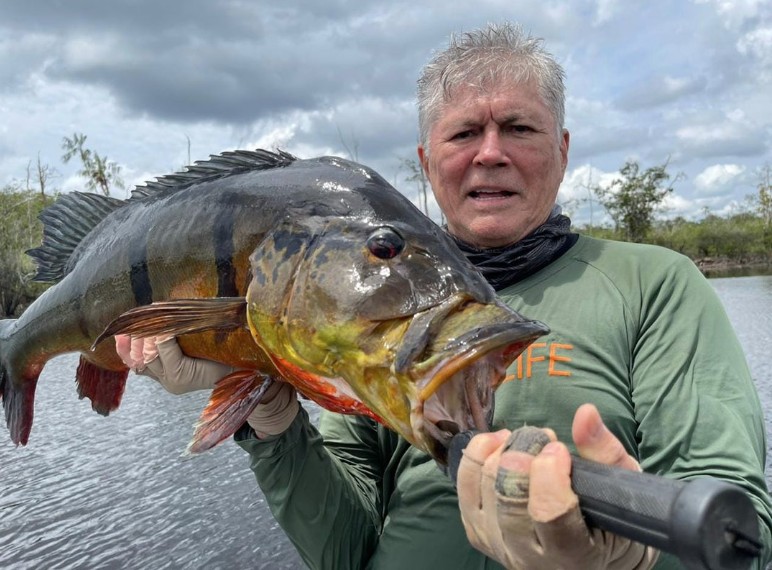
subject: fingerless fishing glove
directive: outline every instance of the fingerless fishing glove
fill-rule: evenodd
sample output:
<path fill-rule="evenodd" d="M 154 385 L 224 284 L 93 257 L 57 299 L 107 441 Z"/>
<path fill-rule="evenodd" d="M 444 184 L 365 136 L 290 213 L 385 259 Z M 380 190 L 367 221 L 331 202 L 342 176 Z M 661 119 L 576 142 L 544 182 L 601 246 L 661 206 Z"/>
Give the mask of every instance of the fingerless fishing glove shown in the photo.
<path fill-rule="evenodd" d="M 154 377 L 168 391 L 174 394 L 182 394 L 197 390 L 212 389 L 217 381 L 236 370 L 233 367 L 209 360 L 189 357 L 182 352 L 174 337 L 163 339 L 146 339 L 142 349 L 142 359 L 145 363 L 145 369 L 139 372 Z M 275 381 L 268 389 L 263 397 L 263 403 L 256 406 L 246 420 L 260 438 L 283 433 L 293 421 L 299 408 L 296 392 L 292 386 L 285 382 Z M 136 361 L 139 355 L 132 355 Z"/>
<path fill-rule="evenodd" d="M 265 404 L 258 404 L 246 421 L 254 430 L 260 439 L 273 435 L 277 435 L 283 433 L 293 421 L 299 411 L 299 404 L 296 391 L 291 385 L 285 382 L 276 381 L 268 389 L 264 397 Z"/>
<path fill-rule="evenodd" d="M 529 474 L 512 471 L 489 472 L 485 466 L 466 455 L 460 468 L 468 472 L 462 476 L 459 472 L 459 490 L 463 480 L 467 483 L 479 485 L 479 491 L 468 495 L 476 497 L 472 508 L 462 508 L 467 535 L 472 545 L 510 570 L 527 570 L 535 568 L 543 570 L 565 570 L 577 568 L 617 570 L 646 570 L 653 567 L 658 558 L 658 550 L 596 528 L 587 528 L 577 501 L 560 515 L 550 520 L 536 521 L 529 513 Z M 538 449 L 509 446 L 509 450 L 537 454 L 543 444 Z M 518 438 L 512 437 L 509 442 L 518 442 Z"/>
<path fill-rule="evenodd" d="M 212 389 L 218 380 L 236 370 L 231 366 L 209 360 L 189 357 L 183 354 L 174 337 L 162 339 L 146 339 L 142 350 L 145 367 L 137 370 L 138 373 L 150 376 L 157 380 L 168 392 L 178 395 L 198 390 Z"/>

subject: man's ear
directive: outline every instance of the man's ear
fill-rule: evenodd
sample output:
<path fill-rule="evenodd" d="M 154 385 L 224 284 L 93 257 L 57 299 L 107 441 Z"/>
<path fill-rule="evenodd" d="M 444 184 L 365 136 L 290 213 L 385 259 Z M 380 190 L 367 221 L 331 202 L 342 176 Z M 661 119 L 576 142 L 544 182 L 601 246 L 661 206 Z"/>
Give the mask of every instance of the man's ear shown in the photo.
<path fill-rule="evenodd" d="M 568 154 L 570 139 L 570 134 L 567 129 L 563 129 L 561 143 L 560 148 L 562 157 L 563 167 L 564 173 L 568 163 Z"/>
<path fill-rule="evenodd" d="M 427 179 L 429 178 L 428 154 L 425 150 L 422 144 L 417 145 L 417 153 L 420 165 Z"/>

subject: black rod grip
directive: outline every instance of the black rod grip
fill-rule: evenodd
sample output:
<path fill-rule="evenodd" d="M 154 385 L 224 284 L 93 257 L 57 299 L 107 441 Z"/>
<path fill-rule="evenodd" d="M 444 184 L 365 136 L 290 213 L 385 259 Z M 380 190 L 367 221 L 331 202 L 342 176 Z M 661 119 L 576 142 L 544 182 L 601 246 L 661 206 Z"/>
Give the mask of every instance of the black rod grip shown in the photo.
<path fill-rule="evenodd" d="M 579 499 L 580 507 L 589 524 L 676 555 L 688 568 L 716 570 L 746 570 L 758 555 L 760 546 L 757 514 L 745 492 L 737 486 L 709 477 L 699 478 L 686 482 L 595 463 L 573 455 L 572 486 Z"/>

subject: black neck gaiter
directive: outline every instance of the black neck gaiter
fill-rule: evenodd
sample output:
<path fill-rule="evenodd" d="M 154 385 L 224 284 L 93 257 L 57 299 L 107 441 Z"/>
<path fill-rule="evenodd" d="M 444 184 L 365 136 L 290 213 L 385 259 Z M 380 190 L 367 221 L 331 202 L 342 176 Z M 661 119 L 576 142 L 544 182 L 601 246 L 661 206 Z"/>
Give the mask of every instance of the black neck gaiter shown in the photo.
<path fill-rule="evenodd" d="M 456 243 L 469 260 L 473 263 L 495 290 L 499 291 L 535 273 L 561 256 L 577 242 L 578 234 L 570 233 L 571 219 L 562 214 L 560 206 L 555 206 L 548 220 L 530 234 L 514 244 L 501 248 L 479 249 L 451 235 Z"/>

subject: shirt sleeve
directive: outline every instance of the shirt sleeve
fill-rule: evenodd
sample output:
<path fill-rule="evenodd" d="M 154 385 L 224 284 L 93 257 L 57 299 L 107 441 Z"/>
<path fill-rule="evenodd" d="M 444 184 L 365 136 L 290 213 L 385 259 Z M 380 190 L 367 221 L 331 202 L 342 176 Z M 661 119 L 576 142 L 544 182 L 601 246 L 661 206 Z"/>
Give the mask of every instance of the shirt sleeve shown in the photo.
<path fill-rule="evenodd" d="M 741 346 L 715 291 L 689 260 L 679 258 L 669 267 L 657 272 L 659 281 L 646 284 L 640 289 L 650 292 L 642 297 L 632 349 L 631 387 L 638 429 L 636 436 L 642 467 L 646 471 L 686 480 L 707 475 L 738 485 L 747 492 L 759 516 L 759 526 L 764 549 L 759 568 L 769 561 L 772 538 L 772 506 L 764 477 L 766 457 L 766 436 L 761 405 Z"/>
<path fill-rule="evenodd" d="M 381 528 L 380 466 L 377 429 L 367 419 L 358 417 L 340 421 L 335 414 L 322 414 L 321 429 L 326 430 L 325 439 L 312 424 L 303 406 L 288 429 L 282 434 L 260 440 L 246 423 L 235 435 L 235 440 L 250 456 L 250 466 L 274 516 L 308 566 L 314 569 L 358 569 L 364 567 L 375 548 Z"/>

